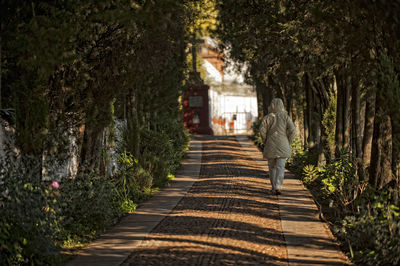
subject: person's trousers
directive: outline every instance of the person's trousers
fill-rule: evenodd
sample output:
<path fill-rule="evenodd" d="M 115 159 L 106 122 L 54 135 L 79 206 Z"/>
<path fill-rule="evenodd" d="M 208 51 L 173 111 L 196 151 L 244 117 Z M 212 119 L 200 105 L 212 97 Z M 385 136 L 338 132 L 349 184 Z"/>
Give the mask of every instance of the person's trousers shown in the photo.
<path fill-rule="evenodd" d="M 283 185 L 284 174 L 285 168 L 285 164 L 286 158 L 275 158 L 271 159 L 268 159 L 269 173 L 269 175 L 273 191 L 274 190 L 281 190 Z"/>

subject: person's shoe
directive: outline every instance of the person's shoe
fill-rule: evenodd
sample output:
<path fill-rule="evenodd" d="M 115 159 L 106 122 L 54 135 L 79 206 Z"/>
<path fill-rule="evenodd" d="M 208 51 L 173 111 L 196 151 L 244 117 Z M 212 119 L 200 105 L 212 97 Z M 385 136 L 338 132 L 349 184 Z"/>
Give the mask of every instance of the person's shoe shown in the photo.
<path fill-rule="evenodd" d="M 280 190 L 276 190 L 275 193 L 277 195 L 281 195 L 281 191 Z"/>

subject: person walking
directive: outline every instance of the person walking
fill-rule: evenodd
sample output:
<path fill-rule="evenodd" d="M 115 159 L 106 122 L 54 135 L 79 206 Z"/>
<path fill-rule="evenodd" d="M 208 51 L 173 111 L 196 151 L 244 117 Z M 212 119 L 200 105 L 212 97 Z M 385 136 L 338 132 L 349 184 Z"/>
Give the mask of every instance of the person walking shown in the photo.
<path fill-rule="evenodd" d="M 276 195 L 280 195 L 282 190 L 284 175 L 286 158 L 291 158 L 291 145 L 295 136 L 296 132 L 295 126 L 285 110 L 282 100 L 279 98 L 274 98 L 268 108 L 268 113 L 262 120 L 260 127 L 260 134 L 264 144 L 263 157 L 268 160 L 269 171 L 269 175 L 273 191 Z"/>

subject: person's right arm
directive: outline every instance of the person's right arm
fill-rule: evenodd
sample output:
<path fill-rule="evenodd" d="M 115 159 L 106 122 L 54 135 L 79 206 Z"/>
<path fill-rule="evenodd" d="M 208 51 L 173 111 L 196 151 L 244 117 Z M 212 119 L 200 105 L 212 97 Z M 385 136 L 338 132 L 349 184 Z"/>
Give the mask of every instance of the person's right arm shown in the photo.
<path fill-rule="evenodd" d="M 296 133 L 296 129 L 292 121 L 288 115 L 287 124 L 286 132 L 290 145 L 291 145 L 295 137 Z"/>
<path fill-rule="evenodd" d="M 264 116 L 264 118 L 262 120 L 259 131 L 260 131 L 261 138 L 263 143 L 265 144 L 266 140 L 266 137 L 268 132 L 268 128 L 269 128 L 267 116 Z"/>

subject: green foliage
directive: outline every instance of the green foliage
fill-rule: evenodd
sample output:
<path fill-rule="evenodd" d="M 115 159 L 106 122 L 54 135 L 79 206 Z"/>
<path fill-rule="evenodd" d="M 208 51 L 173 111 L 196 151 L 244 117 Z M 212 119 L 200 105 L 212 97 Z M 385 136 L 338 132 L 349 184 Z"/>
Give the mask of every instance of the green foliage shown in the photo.
<path fill-rule="evenodd" d="M 192 35 L 195 34 L 202 36 L 207 36 L 211 31 L 215 30 L 218 23 L 217 18 L 217 11 L 215 7 L 215 2 L 217 1 L 211 0 L 199 0 L 197 1 L 187 1 L 186 3 L 188 11 L 189 27 L 188 33 Z"/>
<path fill-rule="evenodd" d="M 291 171 L 300 176 L 302 175 L 303 168 L 308 165 L 312 165 L 316 163 L 317 159 L 317 151 L 314 149 L 307 149 L 303 150 L 302 144 L 299 138 L 297 137 L 293 140 L 292 147 L 292 154 L 291 158 L 288 158 L 287 162 L 287 166 Z"/>
<path fill-rule="evenodd" d="M 389 114 L 391 118 L 392 127 L 393 135 L 393 153 L 394 165 L 400 165 L 400 115 L 398 111 L 398 108 L 400 104 L 400 85 L 399 74 L 398 69 L 396 72 L 396 66 L 393 57 L 389 56 L 386 52 L 382 51 L 381 50 L 378 58 L 379 62 L 378 67 L 378 75 L 377 80 L 380 87 L 385 88 L 383 89 L 377 88 L 377 97 L 380 97 L 385 104 L 385 105 L 379 108 L 377 115 L 377 119 L 381 119 L 382 115 Z"/>
<path fill-rule="evenodd" d="M 134 163 L 125 159 L 122 165 L 123 169 L 127 168 L 123 165 L 128 165 L 129 171 L 128 175 L 132 176 L 131 182 L 126 182 L 138 187 L 148 189 L 152 187 L 163 187 L 169 180 L 169 175 L 175 173 L 180 163 L 188 148 L 189 142 L 189 133 L 183 126 L 183 124 L 164 115 L 158 124 L 153 126 L 158 130 L 152 130 L 148 128 L 141 128 L 140 132 L 139 155 Z M 130 132 L 124 135 L 129 136 Z M 123 170 L 122 175 L 127 171 Z M 133 156 L 130 153 L 128 157 Z M 132 130 L 128 128 L 128 132 Z M 122 155 L 127 154 L 122 152 Z"/>
<path fill-rule="evenodd" d="M 399 71 L 397 67 L 400 63 L 398 35 L 400 24 L 395 10 L 400 8 L 400 1 L 345 1 L 337 2 L 317 0 L 303 2 L 266 0 L 252 1 L 218 0 L 217 6 L 220 25 L 216 32 L 221 41 L 221 46 L 229 50 L 230 57 L 246 66 L 247 81 L 256 87 L 259 107 L 265 111 L 265 104 L 273 97 L 281 97 L 287 105 L 301 110 L 291 110 L 292 114 L 297 114 L 296 120 L 303 122 L 304 127 L 300 124 L 300 130 L 304 129 L 305 145 L 313 146 L 314 142 L 320 140 L 324 150 L 319 154 L 330 155 L 327 160 L 333 159 L 333 147 L 342 143 L 334 144 L 335 125 L 349 124 L 343 128 L 339 126 L 337 134 L 338 140 L 344 139 L 344 146 L 359 150 L 352 155 L 359 156 L 361 151 L 360 146 L 354 139 L 362 136 L 358 117 L 363 115 L 362 105 L 365 99 L 361 97 L 361 104 L 356 103 L 361 96 L 353 96 L 349 110 L 344 105 L 336 106 L 341 110 L 349 111 L 354 118 L 350 121 L 348 114 L 341 113 L 336 119 L 335 109 L 336 97 L 343 100 L 342 90 L 349 90 L 350 94 L 373 95 L 376 90 L 383 101 L 377 101 L 378 109 L 390 116 L 392 125 L 393 151 L 393 172 L 399 173 L 399 153 L 400 119 L 398 109 L 399 103 Z M 321 124 L 323 126 L 322 137 L 318 138 Z M 375 139 L 391 133 L 381 133 Z M 351 137 L 343 136 L 349 132 Z M 368 155 L 364 159 L 369 163 Z"/>
<path fill-rule="evenodd" d="M 53 264 L 61 260 L 59 253 L 61 247 L 76 247 L 87 243 L 117 221 L 122 214 L 134 212 L 138 204 L 147 199 L 157 189 L 152 189 L 152 175 L 161 172 L 166 175 L 163 179 L 164 183 L 170 180 L 173 175 L 164 170 L 176 167 L 176 162 L 171 167 L 161 164 L 150 172 L 141 167 L 136 159 L 130 153 L 123 153 L 119 159 L 122 170 L 114 179 L 106 178 L 96 173 L 80 174 L 74 179 L 63 181 L 59 189 L 47 185 L 41 181 L 41 165 L 36 159 L 20 159 L 19 164 L 2 164 L 0 194 L 0 255 L 0 263 L 6 265 L 35 264 Z M 152 160 L 149 164 L 159 164 L 159 162 Z M 175 152 L 183 155 L 183 151 Z"/>
<path fill-rule="evenodd" d="M 295 156 L 298 154 L 304 153 L 303 152 L 303 147 L 301 142 L 299 138 L 297 137 L 295 137 L 294 141 L 293 139 L 292 148 L 292 155 Z"/>
<path fill-rule="evenodd" d="M 21 158 L 18 164 L 14 164 L 9 161 L 1 163 L 0 182 L 0 265 L 26 265 L 30 264 L 34 265 L 53 264 L 55 261 L 55 257 L 59 249 L 55 243 L 55 239 L 59 236 L 60 224 L 60 218 L 57 214 L 58 209 L 56 191 L 42 183 L 40 177 L 41 168 L 37 160 L 30 158 Z"/>
<path fill-rule="evenodd" d="M 151 194 L 151 187 L 153 183 L 153 179 L 151 174 L 140 166 L 137 159 L 133 157 L 131 153 L 123 152 L 118 159 L 118 162 L 121 168 L 120 170 L 114 178 L 114 181 L 116 185 L 116 189 L 118 197 L 118 201 L 120 202 L 121 210 L 128 213 L 133 212 L 136 208 L 138 203 Z"/>
<path fill-rule="evenodd" d="M 292 160 L 291 169 L 304 169 L 299 174 L 303 177 L 303 181 L 312 193 L 315 199 L 319 202 L 325 217 L 331 222 L 333 231 L 341 242 L 343 247 L 355 263 L 362 265 L 397 265 L 400 260 L 399 252 L 400 236 L 400 210 L 397 203 L 398 196 L 393 195 L 398 192 L 379 191 L 368 185 L 368 180 L 358 180 L 356 169 L 347 152 L 343 151 L 332 162 L 323 167 L 317 167 L 305 163 L 307 159 L 305 153 L 296 153 L 295 158 L 303 158 Z"/>
<path fill-rule="evenodd" d="M 388 197 L 388 193 L 372 193 L 369 202 L 362 202 L 366 205 L 360 207 L 360 211 L 355 215 L 345 217 L 341 225 L 336 227 L 336 233 L 340 238 L 348 241 L 348 246 L 353 252 L 352 256 L 355 261 L 363 265 L 398 265 L 400 262 L 400 226 L 399 207 L 391 203 L 391 201 Z"/>
<path fill-rule="evenodd" d="M 137 203 L 136 205 L 132 200 L 128 199 L 126 200 L 124 200 L 121 205 L 121 210 L 125 213 L 131 213 L 135 211 L 137 207 Z"/>
<path fill-rule="evenodd" d="M 175 173 L 180 164 L 180 162 L 185 155 L 189 147 L 190 136 L 188 131 L 181 122 L 175 121 L 170 121 L 172 122 L 164 123 L 161 127 L 161 131 L 168 136 L 171 141 L 172 146 L 173 150 L 172 155 L 173 153 L 172 159 L 173 157 L 171 173 Z"/>
<path fill-rule="evenodd" d="M 395 195 L 399 193 L 400 145 L 400 118 L 398 108 L 400 104 L 399 66 L 400 62 L 399 21 L 397 11 L 400 7 L 400 1 L 301 1 L 280 1 L 270 0 L 250 1 L 218 0 L 217 5 L 220 26 L 216 32 L 224 48 L 228 48 L 231 58 L 247 66 L 247 80 L 255 85 L 260 105 L 276 96 L 281 97 L 288 106 L 296 109 L 291 111 L 296 117 L 305 138 L 304 149 L 295 149 L 292 158 L 288 160 L 288 167 L 295 173 L 304 177 L 304 181 L 322 207 L 325 215 L 334 225 L 341 227 L 344 220 L 346 230 L 341 239 L 356 263 L 363 265 L 399 265 L 398 238 L 398 224 L 397 211 L 398 201 L 395 197 L 382 199 L 377 206 L 373 202 L 387 189 L 392 189 L 389 194 Z M 360 155 L 364 147 L 368 149 L 370 119 L 374 119 L 373 150 L 379 147 L 372 157 L 370 166 L 377 165 L 377 171 L 395 175 L 389 185 L 381 191 L 368 187 L 367 181 L 382 178 L 378 176 L 368 176 L 360 160 L 370 163 L 369 154 Z M 376 111 L 374 116 L 373 104 L 366 114 L 366 119 L 360 118 L 363 114 L 362 105 L 374 97 L 376 91 Z M 318 153 L 320 161 L 324 161 L 322 154 L 329 155 L 326 167 L 315 168 Z M 367 121 L 364 142 L 360 144 L 362 121 Z M 348 147 L 348 151 L 334 154 L 335 146 Z M 340 105 L 336 104 L 350 96 L 353 100 Z M 259 147 L 260 141 L 255 130 L 254 140 Z M 394 211 L 392 217 L 383 214 L 389 210 Z M 320 140 L 311 151 L 307 146 L 314 147 L 314 142 Z M 335 133 L 339 143 L 335 144 Z M 351 157 L 358 157 L 357 162 Z"/>
<path fill-rule="evenodd" d="M 93 173 L 91 174 L 84 174 L 80 175 L 73 180 L 67 180 L 63 182 L 60 188 L 59 202 L 60 208 L 60 215 L 62 218 L 62 237 L 58 240 L 79 243 L 81 240 L 86 241 L 94 237 L 98 233 L 102 232 L 109 226 L 117 221 L 117 219 L 122 213 L 119 208 L 119 202 L 115 199 L 117 198 L 115 186 L 110 180 Z"/>
<path fill-rule="evenodd" d="M 316 180 L 319 176 L 320 173 L 319 168 L 314 166 L 315 165 L 306 165 L 303 169 L 303 178 L 304 183 L 309 184 L 310 184 Z"/>
<path fill-rule="evenodd" d="M 187 75 L 186 47 L 194 24 L 210 18 L 198 12 L 203 8 L 193 1 L 158 0 L 152 1 L 93 0 L 85 1 L 48 1 L 40 0 L 31 2 L 21 1 L 3 1 L 0 12 L 1 34 L 1 106 L 15 110 L 15 121 L 17 136 L 17 145 L 23 156 L 27 154 L 40 158 L 30 167 L 20 168 L 0 168 L 8 176 L 1 180 L 0 221 L 0 264 L 53 264 L 52 257 L 60 246 L 75 246 L 81 242 L 86 242 L 113 223 L 124 213 L 134 211 L 138 204 L 171 179 L 188 147 L 189 136 L 183 125 L 179 100 Z M 41 183 L 42 155 L 56 155 L 61 164 L 64 160 L 63 153 L 69 144 L 65 132 L 72 130 L 79 144 L 79 175 L 73 180 L 65 180 L 58 191 L 51 191 Z M 114 134 L 111 129 L 115 118 L 127 121 L 129 132 L 124 137 L 125 146 L 119 147 L 121 172 L 113 178 L 104 178 L 107 144 L 112 146 Z M 107 129 L 110 133 L 106 145 L 103 138 Z M 213 7 L 212 1 L 205 1 L 207 10 Z M 34 168 L 38 171 L 33 174 L 23 172 Z"/>
<path fill-rule="evenodd" d="M 164 185 L 168 180 L 168 174 L 173 171 L 176 163 L 172 140 L 170 139 L 168 135 L 152 131 L 146 130 L 142 130 L 142 140 L 143 142 L 141 154 L 141 164 L 143 168 L 150 172 L 153 177 L 154 181 L 154 186 L 158 187 Z"/>
<path fill-rule="evenodd" d="M 134 124 L 133 131 L 146 126 L 154 118 L 162 113 L 168 113 L 167 122 L 176 122 L 179 118 L 178 111 L 180 107 L 178 100 L 185 79 L 187 34 L 188 26 L 195 19 L 190 17 L 196 3 L 187 0 L 183 3 L 172 0 L 142 1 L 91 1 L 65 1 L 61 4 L 57 1 L 35 1 L 34 3 L 6 1 L 2 5 L 1 27 L 2 35 L 1 82 L 3 105 L 16 110 L 17 144 L 23 153 L 39 155 L 46 149 L 53 149 L 44 143 L 58 143 L 60 124 L 64 127 L 61 132 L 71 128 L 81 128 L 79 139 L 82 144 L 80 167 L 85 167 L 90 171 L 95 169 L 102 156 L 100 147 L 102 131 L 112 124 L 114 106 L 118 118 L 127 119 L 130 125 Z M 137 147 L 141 136 L 132 137 L 132 147 Z"/>
<path fill-rule="evenodd" d="M 362 194 L 365 190 L 367 184 L 366 180 L 360 181 L 356 173 L 356 168 L 349 155 L 346 151 L 341 151 L 338 157 L 332 162 L 326 165 L 321 171 L 321 184 L 325 194 L 335 203 L 334 207 L 343 210 L 347 208 L 353 211 L 357 203 L 355 202 Z"/>

